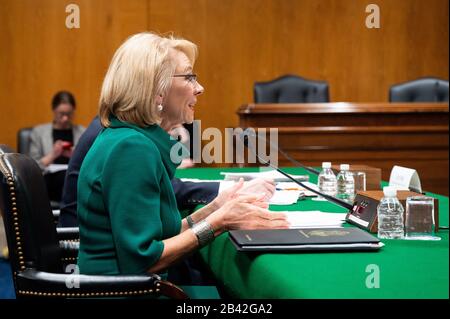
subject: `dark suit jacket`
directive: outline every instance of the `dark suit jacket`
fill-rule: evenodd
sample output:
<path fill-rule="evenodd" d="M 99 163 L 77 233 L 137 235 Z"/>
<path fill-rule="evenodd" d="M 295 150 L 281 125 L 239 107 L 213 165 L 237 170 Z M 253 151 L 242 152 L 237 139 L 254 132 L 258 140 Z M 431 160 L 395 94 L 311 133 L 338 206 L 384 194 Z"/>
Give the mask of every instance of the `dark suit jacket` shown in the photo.
<path fill-rule="evenodd" d="M 95 139 L 102 129 L 102 127 L 98 117 L 95 117 L 79 140 L 69 162 L 64 184 L 59 222 L 59 227 L 74 227 L 78 226 L 77 215 L 77 185 L 80 167 L 88 151 L 92 145 Z M 199 204 L 204 204 L 208 203 L 218 195 L 219 183 L 215 182 L 206 182 L 202 183 L 184 182 L 174 177 L 172 182 L 179 210 L 190 209 Z"/>

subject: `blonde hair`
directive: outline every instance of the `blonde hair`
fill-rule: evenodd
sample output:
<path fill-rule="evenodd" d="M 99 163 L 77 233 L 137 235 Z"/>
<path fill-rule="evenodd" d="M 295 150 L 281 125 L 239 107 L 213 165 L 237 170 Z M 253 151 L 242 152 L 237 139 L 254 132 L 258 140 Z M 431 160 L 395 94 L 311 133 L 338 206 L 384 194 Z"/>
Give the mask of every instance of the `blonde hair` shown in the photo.
<path fill-rule="evenodd" d="M 142 127 L 161 122 L 160 112 L 157 108 L 156 99 L 157 95 L 165 95 L 169 90 L 176 67 L 172 57 L 171 50 L 177 50 L 185 53 L 193 67 L 197 56 L 197 45 L 187 40 L 171 36 L 165 37 L 149 32 L 143 32 L 130 37 L 116 50 L 104 79 L 99 102 L 99 115 L 101 123 L 105 128 L 110 125 L 109 115 L 115 115 L 119 120 L 137 125 Z"/>

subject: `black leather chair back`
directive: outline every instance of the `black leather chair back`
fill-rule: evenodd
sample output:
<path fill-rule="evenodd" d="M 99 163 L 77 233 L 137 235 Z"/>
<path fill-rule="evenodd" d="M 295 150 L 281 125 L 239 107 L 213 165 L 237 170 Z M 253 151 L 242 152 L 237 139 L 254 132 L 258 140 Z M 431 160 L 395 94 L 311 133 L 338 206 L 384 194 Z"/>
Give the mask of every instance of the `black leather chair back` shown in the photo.
<path fill-rule="evenodd" d="M 17 136 L 17 152 L 20 153 L 29 155 L 30 143 L 30 137 L 32 130 L 31 126 L 26 128 L 23 128 L 18 131 Z"/>
<path fill-rule="evenodd" d="M 58 273 L 62 273 L 63 267 L 61 260 L 59 242 L 44 180 L 40 168 L 34 160 L 25 155 L 16 153 L 0 154 L 1 187 L 0 196 L 0 209 L 4 217 L 4 221 L 12 270 L 16 272 L 22 271 L 26 268 L 31 268 L 43 271 Z"/>
<path fill-rule="evenodd" d="M 328 82 L 308 80 L 294 75 L 286 75 L 279 78 L 266 82 L 256 82 L 254 85 L 254 103 L 314 103 L 329 102 Z"/>
<path fill-rule="evenodd" d="M 76 246 L 59 242 L 43 177 L 40 168 L 34 160 L 23 154 L 14 153 L 0 154 L 0 187 L 0 213 L 3 215 L 16 294 L 16 298 L 74 298 L 123 297 L 146 296 L 153 297 L 162 295 L 172 298 L 183 299 L 188 298 L 187 294 L 178 287 L 154 274 L 130 275 L 76 275 L 63 273 L 62 251 L 77 250 Z"/>
<path fill-rule="evenodd" d="M 0 144 L 0 154 L 9 153 L 15 153 L 15 152 L 12 148 L 5 144 Z"/>
<path fill-rule="evenodd" d="M 449 102 L 449 82 L 447 81 L 436 78 L 422 78 L 415 80 L 395 85 L 390 88 L 389 97 L 390 102 Z"/>

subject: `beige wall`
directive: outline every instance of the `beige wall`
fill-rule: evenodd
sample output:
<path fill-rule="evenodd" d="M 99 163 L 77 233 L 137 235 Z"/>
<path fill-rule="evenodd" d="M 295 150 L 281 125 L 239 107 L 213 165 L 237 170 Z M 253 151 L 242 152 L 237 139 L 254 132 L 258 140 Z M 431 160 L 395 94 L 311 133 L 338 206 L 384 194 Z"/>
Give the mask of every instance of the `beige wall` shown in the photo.
<path fill-rule="evenodd" d="M 197 106 L 197 117 L 203 120 L 202 126 L 223 128 L 237 125 L 236 109 L 242 104 L 253 101 L 253 82 L 271 79 L 286 73 L 294 73 L 308 78 L 329 81 L 331 101 L 373 102 L 387 101 L 389 85 L 423 76 L 432 75 L 448 79 L 448 0 L 211 0 L 0 0 L 0 142 L 16 147 L 16 133 L 19 128 L 51 120 L 50 99 L 58 89 L 68 89 L 74 93 L 78 101 L 77 122 L 87 125 L 96 112 L 101 81 L 114 51 L 127 36 L 140 31 L 151 30 L 162 32 L 172 31 L 199 44 L 200 55 L 196 68 L 200 81 L 207 90 Z M 365 25 L 365 6 L 371 3 L 378 4 L 381 10 L 381 29 L 367 29 Z M 79 4 L 81 15 L 81 29 L 67 29 L 65 6 L 71 3 Z"/>

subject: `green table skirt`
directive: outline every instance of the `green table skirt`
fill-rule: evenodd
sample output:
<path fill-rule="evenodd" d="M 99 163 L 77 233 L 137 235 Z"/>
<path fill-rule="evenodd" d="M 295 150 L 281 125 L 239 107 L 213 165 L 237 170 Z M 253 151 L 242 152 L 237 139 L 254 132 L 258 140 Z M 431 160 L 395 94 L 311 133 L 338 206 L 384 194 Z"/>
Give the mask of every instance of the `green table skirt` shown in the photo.
<path fill-rule="evenodd" d="M 448 229 L 437 233 L 443 239 L 435 241 L 383 240 L 385 245 L 379 252 L 327 252 L 313 253 L 309 252 L 299 253 L 254 253 L 238 252 L 228 239 L 228 233 L 222 234 L 210 245 L 201 250 L 200 254 L 229 295 L 238 298 L 317 298 L 321 299 L 334 298 L 393 298 L 397 299 L 410 298 L 449 298 L 449 252 Z M 291 206 L 271 206 L 271 210 L 319 210 L 329 212 L 346 212 L 343 208 L 328 202 L 318 202 L 307 199 Z M 178 177 L 209 179 L 221 179 L 220 172 L 236 170 L 228 168 L 196 168 L 176 171 Z M 448 226 L 448 197 L 427 194 L 439 198 L 440 224 Z M 287 171 L 296 174 L 305 174 L 304 170 L 288 167 Z M 311 181 L 316 182 L 315 176 L 311 176 Z"/>

